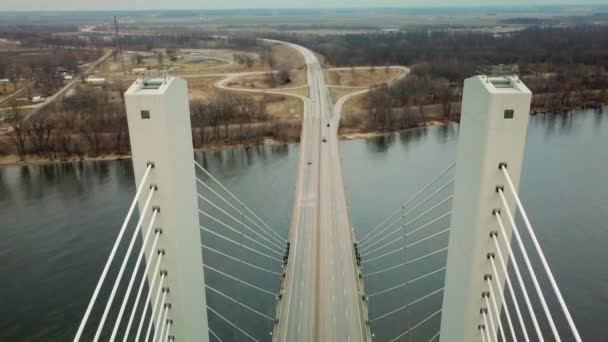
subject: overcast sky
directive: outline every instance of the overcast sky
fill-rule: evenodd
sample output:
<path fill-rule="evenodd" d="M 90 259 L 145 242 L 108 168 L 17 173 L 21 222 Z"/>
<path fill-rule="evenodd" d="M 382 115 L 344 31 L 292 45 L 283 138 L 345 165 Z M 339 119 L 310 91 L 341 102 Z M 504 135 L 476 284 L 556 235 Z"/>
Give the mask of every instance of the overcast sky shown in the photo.
<path fill-rule="evenodd" d="M 476 6 L 501 5 L 512 6 L 523 5 L 572 4 L 606 4 L 606 0 L 486 0 L 356 0 L 345 1 L 331 0 L 210 0 L 105 0 L 101 1 L 83 0 L 0 0 L 0 10 L 30 10 L 34 11 L 45 10 L 128 10 L 137 9 L 141 10 L 152 9 L 223 9 L 246 8 L 321 8 L 352 7 L 388 7 L 427 6 Z"/>

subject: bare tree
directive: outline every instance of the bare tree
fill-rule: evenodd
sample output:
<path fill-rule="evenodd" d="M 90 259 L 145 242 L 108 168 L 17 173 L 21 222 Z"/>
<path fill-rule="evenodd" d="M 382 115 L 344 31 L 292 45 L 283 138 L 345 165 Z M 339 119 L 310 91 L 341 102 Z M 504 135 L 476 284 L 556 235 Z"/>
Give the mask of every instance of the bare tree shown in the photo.
<path fill-rule="evenodd" d="M 111 123 L 109 126 L 111 132 L 113 132 L 113 149 L 116 153 L 120 154 L 127 151 L 123 148 L 127 139 L 128 139 L 128 135 L 127 118 L 124 106 L 114 106 L 111 110 L 111 114 L 110 119 Z"/>
<path fill-rule="evenodd" d="M 135 64 L 139 65 L 143 64 L 144 58 L 144 56 L 138 53 L 132 55 L 131 60 L 133 64 Z"/>
<path fill-rule="evenodd" d="M 45 156 L 50 159 L 54 159 L 53 150 L 50 143 L 54 128 L 53 124 L 46 113 L 40 113 L 31 117 L 28 123 L 26 131 L 28 136 L 34 153 L 40 156 Z"/>
<path fill-rule="evenodd" d="M 78 125 L 76 116 L 71 112 L 63 111 L 55 114 L 55 139 L 56 149 L 66 157 L 76 154 L 81 156 L 82 152 L 80 148 L 79 141 L 75 136 L 76 127 Z"/>
<path fill-rule="evenodd" d="M 262 116 L 265 109 L 265 102 L 261 101 L 257 101 L 251 97 L 245 96 L 239 96 L 234 99 L 234 101 L 236 108 L 237 118 L 239 125 L 239 136 L 241 140 L 248 140 L 251 126 L 254 120 Z"/>
<path fill-rule="evenodd" d="M 205 129 L 209 122 L 209 112 L 207 103 L 201 99 L 195 99 L 190 101 L 190 110 L 194 126 L 198 129 L 199 142 L 201 146 L 205 144 Z"/>
<path fill-rule="evenodd" d="M 282 66 L 279 71 L 276 75 L 278 82 L 283 85 L 291 82 L 291 74 L 289 70 L 286 66 Z"/>
<path fill-rule="evenodd" d="M 11 108 L 6 118 L 7 123 L 10 125 L 9 131 L 7 134 L 12 142 L 15 146 L 17 150 L 21 160 L 23 160 L 26 154 L 26 144 L 28 139 L 26 118 L 25 115 L 17 103 L 11 103 Z"/>
<path fill-rule="evenodd" d="M 20 65 L 19 65 L 15 63 L 10 65 L 9 66 L 7 72 L 7 73 L 9 77 L 10 81 L 13 85 L 14 90 L 17 90 L 17 86 L 21 77 L 22 73 L 22 69 Z"/>
<path fill-rule="evenodd" d="M 173 48 L 167 48 L 166 47 L 165 52 L 169 58 L 171 62 L 173 62 L 177 61 L 177 49 Z"/>

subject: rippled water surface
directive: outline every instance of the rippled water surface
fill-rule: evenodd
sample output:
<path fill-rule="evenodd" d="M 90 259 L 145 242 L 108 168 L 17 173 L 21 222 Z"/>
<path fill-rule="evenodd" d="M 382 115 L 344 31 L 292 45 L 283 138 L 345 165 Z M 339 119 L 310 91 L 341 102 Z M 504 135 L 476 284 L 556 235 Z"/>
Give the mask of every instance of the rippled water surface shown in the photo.
<path fill-rule="evenodd" d="M 0 168 L 0 331 L 0 341 L 42 340 L 68 340 L 73 336 L 134 192 L 134 182 L 130 160 L 74 164 Z M 586 341 L 607 341 L 608 333 L 603 324 L 608 313 L 608 269 L 604 264 L 608 259 L 608 187 L 605 176 L 608 165 L 608 114 L 585 111 L 568 115 L 531 117 L 520 192 L 546 254 L 583 336 Z M 340 144 L 351 219 L 356 232 L 361 236 L 455 159 L 458 130 L 456 125 L 404 132 L 374 139 L 345 141 Z M 291 215 L 298 156 L 298 145 L 289 145 L 206 153 L 196 157 L 220 180 L 283 235 L 287 236 Z M 413 323 L 442 305 L 439 296 L 418 307 L 371 326 L 379 340 L 387 340 L 407 329 L 408 321 Z M 439 274 L 414 287 L 369 302 L 372 317 L 391 310 L 407 300 L 441 286 L 443 275 Z M 439 256 L 421 266 L 367 282 L 368 292 L 381 288 L 386 283 L 395 283 L 441 266 L 445 259 Z M 256 321 L 241 310 L 227 308 L 226 313 L 241 321 L 257 338 L 267 336 L 272 325 Z M 268 302 L 210 275 L 209 282 L 243 298 L 255 297 L 252 304 L 271 315 L 273 308 Z M 437 320 L 421 328 L 411 340 L 426 340 L 437 330 Z M 447 243 L 447 235 L 431 242 L 409 256 L 438 248 Z M 211 321 L 227 341 L 234 340 L 235 336 L 215 319 Z M 277 285 L 271 277 L 263 276 L 253 281 L 270 288 Z M 227 265 L 227 269 L 253 278 L 257 275 L 241 273 L 246 271 Z M 222 264 L 221 258 L 204 254 L 210 263 Z M 222 305 L 219 299 L 210 297 L 210 302 Z M 433 229 L 441 229 L 440 221 Z"/>

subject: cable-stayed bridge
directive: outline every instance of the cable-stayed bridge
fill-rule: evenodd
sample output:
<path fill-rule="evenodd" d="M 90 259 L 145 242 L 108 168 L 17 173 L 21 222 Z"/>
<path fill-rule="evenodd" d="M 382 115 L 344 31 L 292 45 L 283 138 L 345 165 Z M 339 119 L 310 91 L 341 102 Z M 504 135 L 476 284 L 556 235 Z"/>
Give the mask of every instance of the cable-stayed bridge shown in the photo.
<path fill-rule="evenodd" d="M 74 340 L 170 341 L 411 341 L 413 336 L 426 341 L 582 341 L 517 192 L 522 164 L 531 93 L 518 78 L 476 76 L 465 80 L 458 159 L 435 175 L 419 175 L 429 182 L 375 226 L 356 237 L 349 220 L 337 140 L 338 125 L 344 98 L 334 105 L 326 85 L 322 68 L 313 51 L 290 43 L 275 42 L 289 45 L 305 57 L 310 96 L 305 97 L 300 155 L 290 236 L 282 236 L 262 218 L 193 157 L 186 81 L 175 77 L 137 80 L 125 94 L 137 190 L 80 325 Z M 399 334 L 386 335 L 386 326 L 399 327 Z M 137 206 L 140 216 L 133 215 Z"/>

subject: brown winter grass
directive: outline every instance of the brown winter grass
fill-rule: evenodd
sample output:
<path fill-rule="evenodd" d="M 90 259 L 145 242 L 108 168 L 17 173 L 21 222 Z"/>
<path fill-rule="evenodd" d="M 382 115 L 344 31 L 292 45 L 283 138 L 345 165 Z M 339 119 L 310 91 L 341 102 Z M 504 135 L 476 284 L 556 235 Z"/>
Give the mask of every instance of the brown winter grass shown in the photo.
<path fill-rule="evenodd" d="M 370 87 L 386 83 L 396 78 L 402 72 L 398 69 L 394 69 L 382 67 L 373 68 L 363 69 L 330 70 L 326 70 L 325 73 L 328 85 L 355 87 Z"/>

